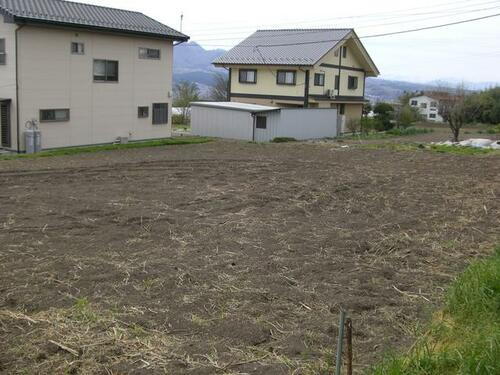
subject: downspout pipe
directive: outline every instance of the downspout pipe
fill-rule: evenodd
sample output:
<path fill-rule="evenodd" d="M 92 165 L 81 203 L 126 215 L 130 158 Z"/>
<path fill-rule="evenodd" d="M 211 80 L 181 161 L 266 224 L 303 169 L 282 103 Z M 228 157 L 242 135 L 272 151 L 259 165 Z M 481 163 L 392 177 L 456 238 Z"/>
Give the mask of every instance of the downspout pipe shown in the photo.
<path fill-rule="evenodd" d="M 252 113 L 253 126 L 252 129 L 252 142 L 255 142 L 255 136 L 256 120 L 256 113 Z"/>
<path fill-rule="evenodd" d="M 18 50 L 19 48 L 18 33 L 26 24 L 21 24 L 16 28 L 15 33 L 15 46 L 16 50 L 15 55 L 16 61 L 15 65 L 16 81 L 16 124 L 17 130 L 16 134 L 17 140 L 17 153 L 21 153 L 20 144 L 20 113 L 19 106 L 20 108 L 19 97 L 19 54 Z"/>
<path fill-rule="evenodd" d="M 298 69 L 303 72 L 305 73 L 304 98 L 304 105 L 303 103 L 304 108 L 308 108 L 309 106 L 309 102 L 310 82 L 310 71 L 309 69 L 305 69 L 299 66 Z"/>
<path fill-rule="evenodd" d="M 228 79 L 227 96 L 227 101 L 230 102 L 231 102 L 231 95 L 232 77 L 232 68 L 230 67 L 225 69 L 229 70 L 228 71 Z"/>

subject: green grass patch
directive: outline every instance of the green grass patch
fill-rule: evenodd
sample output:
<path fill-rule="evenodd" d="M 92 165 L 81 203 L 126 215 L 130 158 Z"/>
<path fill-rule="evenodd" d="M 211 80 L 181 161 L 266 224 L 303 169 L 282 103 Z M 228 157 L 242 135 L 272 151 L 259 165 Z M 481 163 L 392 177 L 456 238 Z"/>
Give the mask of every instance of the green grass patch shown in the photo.
<path fill-rule="evenodd" d="M 172 125 L 173 130 L 178 131 L 189 131 L 191 130 L 191 126 L 186 124 L 176 124 Z"/>
<path fill-rule="evenodd" d="M 486 133 L 489 134 L 500 134 L 500 124 L 498 124 L 498 125 L 490 127 L 486 130 Z"/>
<path fill-rule="evenodd" d="M 465 155 L 469 156 L 476 155 L 485 155 L 489 154 L 500 155 L 500 150 L 490 149 L 484 149 L 465 146 L 434 145 L 428 145 L 416 143 L 376 143 L 371 144 L 366 144 L 359 146 L 366 149 L 367 149 L 398 151 L 429 151 L 439 153 L 447 153 L 459 155 Z"/>
<path fill-rule="evenodd" d="M 342 139 L 361 140 L 374 140 L 405 136 L 412 136 L 422 134 L 426 134 L 434 132 L 434 129 L 422 128 L 411 127 L 407 128 L 398 128 L 383 132 L 372 132 L 364 133 L 342 137 Z"/>
<path fill-rule="evenodd" d="M 52 157 L 61 156 L 73 155 L 106 151 L 110 151 L 126 149 L 133 149 L 153 147 L 157 147 L 178 145 L 199 144 L 210 142 L 212 139 L 205 137 L 177 137 L 175 138 L 168 138 L 142 142 L 136 142 L 125 144 L 115 144 L 78 147 L 65 148 L 43 151 L 36 154 L 16 154 L 0 156 L 0 160 L 10 160 L 15 159 Z"/>
<path fill-rule="evenodd" d="M 485 149 L 473 147 L 465 146 L 460 146 L 438 145 L 431 145 L 430 150 L 435 152 L 442 153 L 449 153 L 461 155 L 481 155 L 495 153 L 499 153 L 498 150 L 490 149 Z"/>
<path fill-rule="evenodd" d="M 272 140 L 273 143 L 285 143 L 292 142 L 296 142 L 298 141 L 294 138 L 290 137 L 277 137 Z"/>
<path fill-rule="evenodd" d="M 489 375 L 500 374 L 500 246 L 497 247 L 493 256 L 484 260 L 473 263 L 453 284 L 447 292 L 444 310 L 436 315 L 427 333 L 420 338 L 409 353 L 405 355 L 389 357 L 367 372 L 372 375 L 388 375 L 403 374 L 412 375 L 423 374 L 430 375 L 463 374 L 479 374 Z"/>

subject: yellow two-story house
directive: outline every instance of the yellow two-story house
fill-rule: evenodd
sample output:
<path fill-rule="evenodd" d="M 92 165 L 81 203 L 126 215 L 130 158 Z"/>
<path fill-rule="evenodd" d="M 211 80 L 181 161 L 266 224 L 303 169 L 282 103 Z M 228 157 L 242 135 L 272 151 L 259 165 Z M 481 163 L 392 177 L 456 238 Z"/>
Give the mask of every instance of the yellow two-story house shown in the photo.
<path fill-rule="evenodd" d="M 228 101 L 232 101 L 282 107 L 337 108 L 339 113 L 347 120 L 361 118 L 363 105 L 366 101 L 365 96 L 365 83 L 367 77 L 375 77 L 381 74 L 353 29 L 311 29 L 305 30 L 296 29 L 292 30 L 259 30 L 213 62 L 214 66 L 227 68 L 229 72 Z"/>

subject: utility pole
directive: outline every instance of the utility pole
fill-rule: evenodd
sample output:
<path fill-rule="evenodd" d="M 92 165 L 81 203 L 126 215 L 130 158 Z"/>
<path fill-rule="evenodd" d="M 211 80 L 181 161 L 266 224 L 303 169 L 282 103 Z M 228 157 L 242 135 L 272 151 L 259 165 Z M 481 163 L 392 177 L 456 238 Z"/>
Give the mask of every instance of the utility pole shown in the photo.
<path fill-rule="evenodd" d="M 180 32 L 184 31 L 183 30 L 183 20 L 184 16 L 182 12 L 181 14 L 180 19 Z"/>

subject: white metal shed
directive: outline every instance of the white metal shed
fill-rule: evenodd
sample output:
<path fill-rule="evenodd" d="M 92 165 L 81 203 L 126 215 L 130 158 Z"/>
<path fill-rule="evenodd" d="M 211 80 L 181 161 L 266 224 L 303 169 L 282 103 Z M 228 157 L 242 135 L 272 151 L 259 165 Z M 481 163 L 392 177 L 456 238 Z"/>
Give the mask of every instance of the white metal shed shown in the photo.
<path fill-rule="evenodd" d="M 234 102 L 193 102 L 191 106 L 191 126 L 193 135 L 245 140 L 263 142 L 271 141 L 279 137 L 290 137 L 299 140 L 334 137 L 339 134 L 337 114 L 337 109 L 281 108 Z"/>

